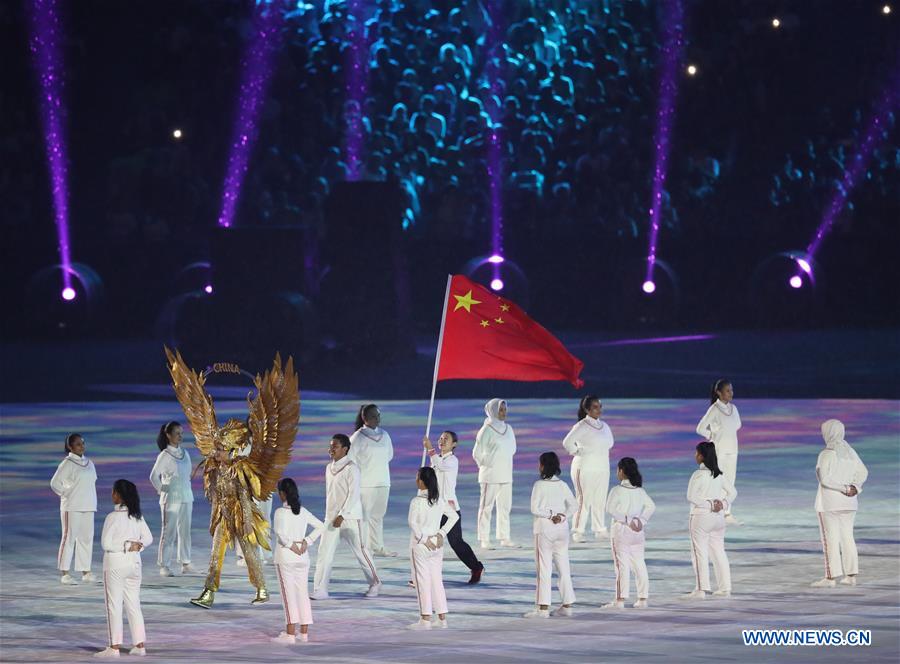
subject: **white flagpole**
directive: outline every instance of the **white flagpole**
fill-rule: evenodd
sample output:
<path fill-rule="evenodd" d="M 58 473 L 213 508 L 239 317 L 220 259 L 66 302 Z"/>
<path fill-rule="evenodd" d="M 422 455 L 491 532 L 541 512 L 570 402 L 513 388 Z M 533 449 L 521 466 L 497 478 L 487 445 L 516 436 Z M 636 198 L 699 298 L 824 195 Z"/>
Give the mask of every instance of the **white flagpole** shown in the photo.
<path fill-rule="evenodd" d="M 437 383 L 446 318 L 448 313 L 448 304 L 451 287 L 452 275 L 448 275 L 444 301 L 443 306 L 441 323 L 438 341 L 434 368 L 432 389 L 428 412 L 425 436 L 429 438 Z M 421 467 L 425 465 L 426 455 L 426 451 L 423 446 Z"/>

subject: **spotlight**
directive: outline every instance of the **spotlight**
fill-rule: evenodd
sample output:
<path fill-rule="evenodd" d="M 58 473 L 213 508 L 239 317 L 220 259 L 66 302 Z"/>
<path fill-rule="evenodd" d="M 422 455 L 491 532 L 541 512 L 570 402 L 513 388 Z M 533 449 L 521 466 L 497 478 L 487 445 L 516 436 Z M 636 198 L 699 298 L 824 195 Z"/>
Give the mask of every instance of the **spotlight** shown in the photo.
<path fill-rule="evenodd" d="M 67 287 L 62 290 L 61 296 L 63 300 L 67 301 L 71 301 L 75 299 L 76 295 L 76 291 L 71 287 Z"/>
<path fill-rule="evenodd" d="M 490 286 L 492 290 L 497 291 L 502 290 L 504 286 L 503 280 L 496 278 L 490 282 Z"/>
<path fill-rule="evenodd" d="M 698 70 L 696 66 L 692 64 L 687 66 L 687 74 L 691 76 L 695 76 L 696 75 Z"/>
<path fill-rule="evenodd" d="M 802 287 L 802 278 L 798 275 L 793 275 L 789 280 L 789 284 L 793 289 L 798 289 Z"/>
<path fill-rule="evenodd" d="M 212 294 L 213 293 L 213 289 L 212 285 L 209 285 L 209 284 L 204 287 L 204 291 L 208 294 Z"/>
<path fill-rule="evenodd" d="M 177 139 L 181 139 L 183 135 L 182 130 L 176 128 L 172 133 L 173 138 Z"/>
<path fill-rule="evenodd" d="M 655 292 L 656 288 L 655 283 L 651 280 L 647 280 L 643 283 L 642 288 L 643 292 L 647 294 L 651 294 Z"/>
<path fill-rule="evenodd" d="M 882 12 L 885 16 L 886 15 L 890 14 L 892 10 L 891 6 L 886 4 L 882 8 Z"/>
<path fill-rule="evenodd" d="M 494 264 L 499 264 L 504 262 L 504 258 L 500 255 L 494 254 L 488 258 L 488 262 Z"/>
<path fill-rule="evenodd" d="M 772 19 L 771 23 L 774 28 L 779 28 L 781 24 L 780 20 L 777 17 Z"/>
<path fill-rule="evenodd" d="M 795 261 L 802 271 L 803 270 L 806 274 L 812 274 L 812 268 L 810 264 L 806 259 L 802 258 L 795 258 Z"/>

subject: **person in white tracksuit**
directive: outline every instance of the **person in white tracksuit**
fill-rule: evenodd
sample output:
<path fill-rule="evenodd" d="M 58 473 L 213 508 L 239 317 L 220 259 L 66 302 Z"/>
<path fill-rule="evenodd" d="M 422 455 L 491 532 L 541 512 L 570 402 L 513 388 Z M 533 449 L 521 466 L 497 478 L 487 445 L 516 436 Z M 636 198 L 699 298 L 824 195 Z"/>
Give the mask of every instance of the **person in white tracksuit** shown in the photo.
<path fill-rule="evenodd" d="M 696 432 L 707 441 L 715 443 L 719 467 L 728 479 L 732 486 L 736 486 L 736 472 L 738 456 L 738 445 L 737 432 L 742 426 L 740 415 L 733 401 L 734 391 L 730 380 L 723 378 L 716 381 L 711 388 L 710 405 L 706 413 L 696 427 Z M 725 521 L 732 525 L 740 525 L 739 521 L 732 515 L 729 507 L 725 513 Z"/>
<path fill-rule="evenodd" d="M 561 604 L 553 613 L 554 616 L 571 616 L 575 597 L 571 576 L 568 552 L 569 536 L 569 523 L 577 505 L 576 499 L 568 485 L 559 478 L 561 470 L 558 456 L 553 452 L 545 452 L 540 456 L 539 465 L 540 479 L 533 484 L 530 509 L 533 516 L 533 530 L 535 545 L 536 569 L 536 589 L 535 608 L 523 616 L 527 618 L 546 618 L 550 616 L 552 570 L 555 565 L 557 570 Z"/>
<path fill-rule="evenodd" d="M 191 532 L 193 497 L 191 482 L 192 465 L 189 453 L 182 445 L 183 428 L 177 421 L 171 421 L 161 426 L 157 439 L 157 446 L 161 450 L 150 473 L 150 482 L 158 493 L 162 522 L 157 561 L 161 576 L 165 577 L 195 571 L 191 566 Z"/>
<path fill-rule="evenodd" d="M 655 510 L 655 504 L 642 487 L 642 477 L 635 459 L 627 456 L 618 461 L 617 477 L 621 484 L 610 491 L 607 503 L 607 510 L 611 517 L 610 539 L 616 575 L 616 595 L 614 601 L 605 605 L 604 608 L 624 608 L 625 602 L 629 597 L 630 571 L 634 571 L 637 599 L 633 608 L 646 608 L 649 595 L 649 578 L 644 558 L 645 544 L 645 527 Z"/>
<path fill-rule="evenodd" d="M 314 623 L 308 589 L 308 580 L 310 563 L 308 549 L 322 534 L 325 525 L 301 505 L 296 483 L 290 478 L 283 478 L 277 485 L 278 494 L 283 506 L 275 511 L 273 526 L 276 541 L 274 557 L 275 569 L 280 586 L 286 626 L 285 630 L 271 640 L 276 643 L 295 644 L 298 638 L 302 642 L 308 642 L 308 626 Z M 300 634 L 296 635 L 296 626 L 300 624 Z"/>
<path fill-rule="evenodd" d="M 825 562 L 825 577 L 810 584 L 814 587 L 835 587 L 837 577 L 842 577 L 840 584 L 855 586 L 857 582 L 858 569 L 858 554 L 853 532 L 855 518 L 858 507 L 858 497 L 868 476 L 868 471 L 856 452 L 844 439 L 845 427 L 839 420 L 832 419 L 822 423 L 821 430 L 825 443 L 825 448 L 818 456 L 816 467 L 818 486 L 815 502 L 815 508 L 818 517 Z"/>
<path fill-rule="evenodd" d="M 77 585 L 78 581 L 70 574 L 74 556 L 74 571 L 82 571 L 82 582 L 90 583 L 97 580 L 91 571 L 95 514 L 97 507 L 96 480 L 97 476 L 94 464 L 85 457 L 85 441 L 80 433 L 72 433 L 65 438 L 65 450 L 67 455 L 60 464 L 50 482 L 51 489 L 60 497 L 60 509 L 62 533 L 57 560 L 57 567 L 61 574 L 60 582 L 67 585 Z"/>
<path fill-rule="evenodd" d="M 120 479 L 113 484 L 112 500 L 116 508 L 106 517 L 101 536 L 101 546 L 104 552 L 103 564 L 108 637 L 108 646 L 93 656 L 102 658 L 119 657 L 123 636 L 123 611 L 127 615 L 133 644 L 129 654 L 142 656 L 146 655 L 145 645 L 146 637 L 144 622 L 140 604 L 140 590 L 142 578 L 141 552 L 154 541 L 149 528 L 142 517 L 138 492 L 134 484 L 128 480 Z"/>
<path fill-rule="evenodd" d="M 360 486 L 365 542 L 370 551 L 377 557 L 393 557 L 398 554 L 385 548 L 383 538 L 383 522 L 387 509 L 391 485 L 389 464 L 393 458 L 393 448 L 390 434 L 380 427 L 381 413 L 376 404 L 364 404 L 360 409 L 356 418 L 356 430 L 351 436 L 351 457 L 359 467 L 361 475 Z"/>
<path fill-rule="evenodd" d="M 609 535 L 605 523 L 605 514 L 610 475 L 609 451 L 614 445 L 613 434 L 608 424 L 602 420 L 602 403 L 596 395 L 587 395 L 580 401 L 578 413 L 579 421 L 574 425 L 563 441 L 566 451 L 573 456 L 570 472 L 578 504 L 572 524 L 572 537 L 574 542 L 584 542 L 589 517 L 594 537 L 599 540 Z"/>
<path fill-rule="evenodd" d="M 472 455 L 479 469 L 478 476 L 481 491 L 477 521 L 477 533 L 481 548 L 492 549 L 490 534 L 491 516 L 496 505 L 496 534 L 501 546 L 508 547 L 516 547 L 510 536 L 510 514 L 512 503 L 513 461 L 516 450 L 516 438 L 512 427 L 506 422 L 507 414 L 507 401 L 494 398 L 485 405 L 486 418 L 477 435 Z"/>
<path fill-rule="evenodd" d="M 430 467 L 423 467 L 418 471 L 416 482 L 419 493 L 411 500 L 408 515 L 408 524 L 410 528 L 410 554 L 419 608 L 420 619 L 410 625 L 409 629 L 432 629 L 432 613 L 437 613 L 439 627 L 448 628 L 446 617 L 448 606 L 442 579 L 443 547 L 449 533 L 459 519 L 455 509 L 446 502 L 440 494 L 435 469 Z"/>
<path fill-rule="evenodd" d="M 382 585 L 364 539 L 361 525 L 362 511 L 360 500 L 360 470 L 348 455 L 351 447 L 350 439 L 345 434 L 334 434 L 329 447 L 329 453 L 332 459 L 325 470 L 326 488 L 326 500 L 325 527 L 319 544 L 314 581 L 314 591 L 310 599 L 320 600 L 329 598 L 328 590 L 335 552 L 338 543 L 341 539 L 348 545 L 355 557 L 369 585 L 365 597 L 376 597 Z"/>
<path fill-rule="evenodd" d="M 738 495 L 730 481 L 718 466 L 715 445 L 707 441 L 696 445 L 695 459 L 699 466 L 690 479 L 687 496 L 690 507 L 689 527 L 691 542 L 692 560 L 695 576 L 695 589 L 686 595 L 686 599 L 705 599 L 711 589 L 709 575 L 709 560 L 711 557 L 716 576 L 717 589 L 713 595 L 727 598 L 731 593 L 731 579 L 729 562 L 725 551 L 724 540 L 726 526 L 724 514 Z"/>

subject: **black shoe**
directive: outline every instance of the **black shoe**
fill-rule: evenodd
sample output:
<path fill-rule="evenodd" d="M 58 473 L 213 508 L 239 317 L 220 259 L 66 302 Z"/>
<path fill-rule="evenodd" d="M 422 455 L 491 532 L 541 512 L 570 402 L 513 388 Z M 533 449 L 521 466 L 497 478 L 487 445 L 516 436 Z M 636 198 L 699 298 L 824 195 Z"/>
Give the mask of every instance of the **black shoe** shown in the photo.
<path fill-rule="evenodd" d="M 469 585 L 474 585 L 479 583 L 481 579 L 482 575 L 484 571 L 484 567 L 482 566 L 472 571 L 471 576 L 468 582 Z"/>

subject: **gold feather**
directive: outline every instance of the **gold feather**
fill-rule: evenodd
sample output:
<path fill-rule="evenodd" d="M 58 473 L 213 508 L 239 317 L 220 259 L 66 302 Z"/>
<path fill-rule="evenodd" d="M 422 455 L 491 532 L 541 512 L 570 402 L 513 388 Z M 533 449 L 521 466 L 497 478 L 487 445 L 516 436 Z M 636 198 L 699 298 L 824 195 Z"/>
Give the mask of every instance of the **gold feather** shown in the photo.
<path fill-rule="evenodd" d="M 167 367 L 171 375 L 176 396 L 183 409 L 186 418 L 194 435 L 197 448 L 203 456 L 209 456 L 215 452 L 215 434 L 218 428 L 214 406 L 212 398 L 205 390 L 205 380 L 201 374 L 193 372 L 186 364 L 177 350 L 173 353 L 169 348 L 164 346 L 168 362 Z"/>

